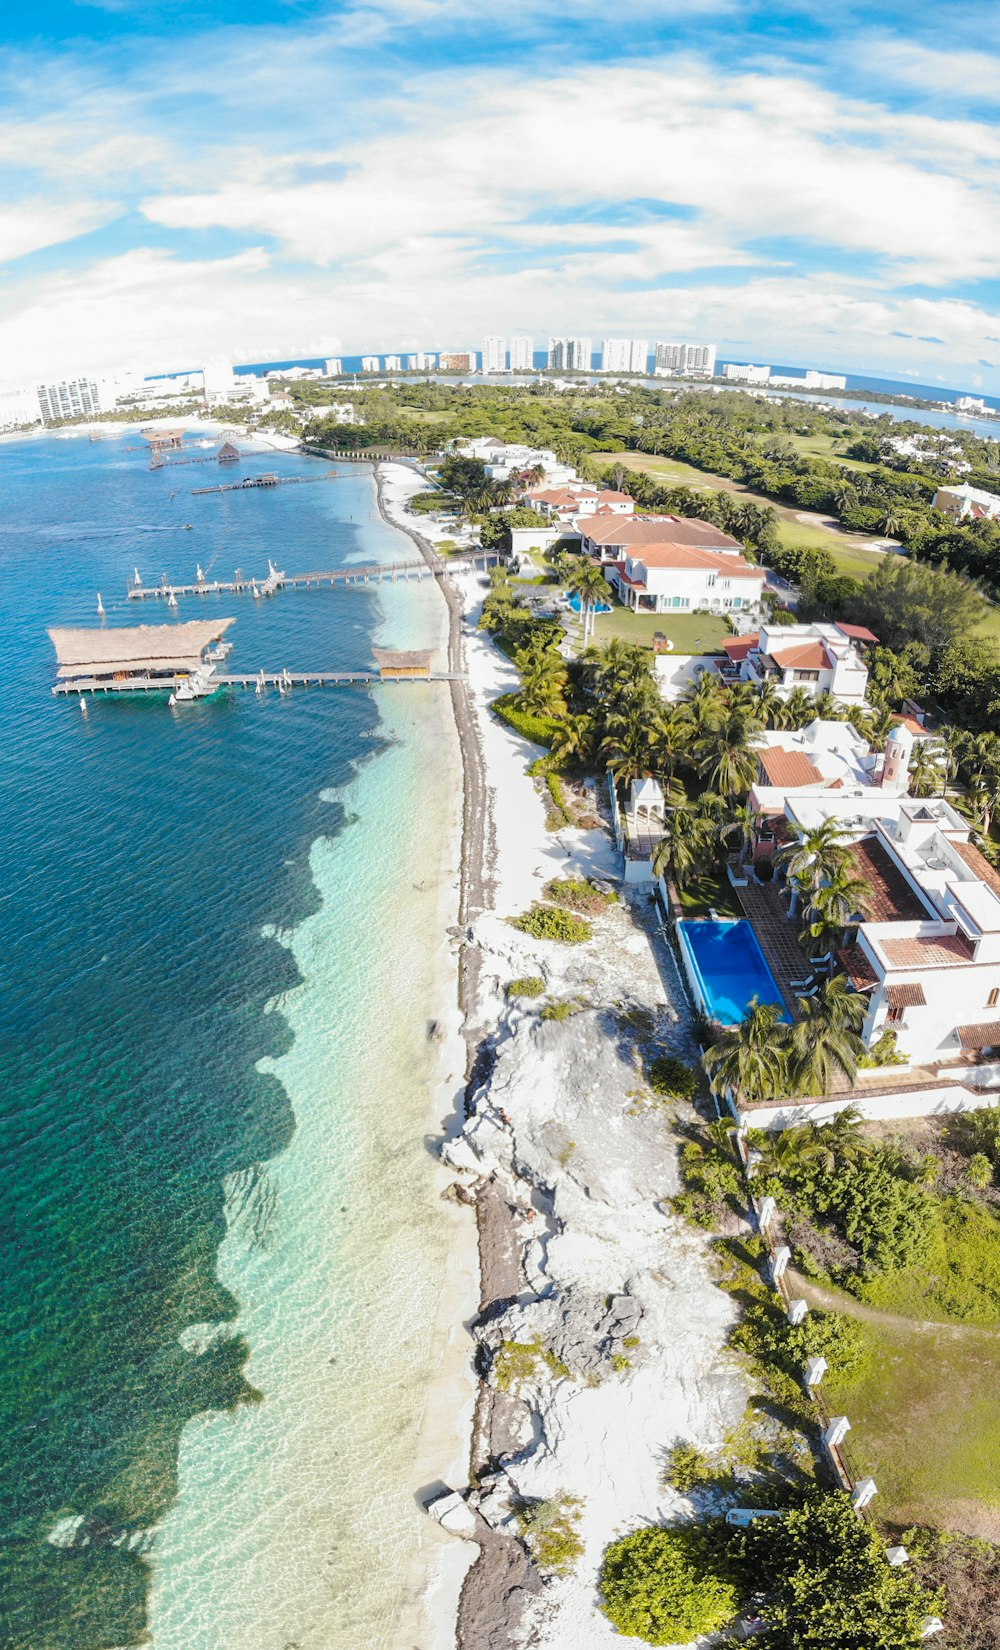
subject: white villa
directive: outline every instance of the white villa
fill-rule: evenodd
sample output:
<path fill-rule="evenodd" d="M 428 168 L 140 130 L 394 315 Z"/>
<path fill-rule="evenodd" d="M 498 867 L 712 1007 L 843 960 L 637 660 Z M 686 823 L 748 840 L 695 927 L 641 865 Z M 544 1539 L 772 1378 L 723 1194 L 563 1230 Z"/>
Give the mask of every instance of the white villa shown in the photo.
<path fill-rule="evenodd" d="M 864 705 L 869 674 L 863 656 L 868 646 L 878 643 L 878 638 L 862 626 L 826 623 L 786 626 L 767 623 L 757 633 L 746 635 L 722 643 L 733 671 L 723 668 L 723 672 L 755 684 L 771 678 L 783 698 L 799 686 L 816 693 L 831 692 L 843 705 Z"/>
<path fill-rule="evenodd" d="M 487 476 L 495 480 L 506 480 L 515 475 L 535 469 L 541 469 L 548 485 L 558 485 L 578 479 L 576 470 L 570 465 L 561 462 L 552 450 L 533 448 L 523 444 L 507 443 L 495 437 L 464 438 L 453 443 L 454 450 L 466 456 L 480 459 L 484 464 Z"/>
<path fill-rule="evenodd" d="M 523 503 L 537 511 L 550 522 L 571 523 L 584 511 L 597 515 L 631 516 L 634 510 L 634 501 L 630 495 L 611 489 L 600 489 L 585 483 L 564 483 L 558 487 L 533 487 L 526 492 Z"/>
<path fill-rule="evenodd" d="M 737 540 L 711 524 L 698 518 L 684 518 L 670 515 L 652 516 L 614 515 L 610 517 L 606 512 L 586 514 L 581 512 L 573 522 L 573 532 L 579 535 L 582 552 L 605 563 L 622 562 L 629 552 L 650 545 L 665 543 L 692 545 L 705 549 L 741 553 L 742 547 Z"/>
<path fill-rule="evenodd" d="M 933 502 L 935 508 L 958 519 L 997 519 L 1000 515 L 1000 496 L 971 486 L 966 483 L 959 487 L 946 486 L 939 488 L 934 497 Z"/>

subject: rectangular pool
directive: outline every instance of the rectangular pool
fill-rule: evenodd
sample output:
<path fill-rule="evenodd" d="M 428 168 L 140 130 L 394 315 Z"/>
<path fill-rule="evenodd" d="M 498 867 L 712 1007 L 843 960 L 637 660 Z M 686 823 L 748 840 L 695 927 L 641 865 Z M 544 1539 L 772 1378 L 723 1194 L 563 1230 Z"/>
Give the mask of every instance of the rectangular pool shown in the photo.
<path fill-rule="evenodd" d="M 682 920 L 676 926 L 690 982 L 705 1014 L 725 1025 L 738 1024 L 744 1019 L 752 998 L 781 1006 L 781 1019 L 789 1023 L 791 1019 L 749 920 L 741 919 L 732 921 Z"/>

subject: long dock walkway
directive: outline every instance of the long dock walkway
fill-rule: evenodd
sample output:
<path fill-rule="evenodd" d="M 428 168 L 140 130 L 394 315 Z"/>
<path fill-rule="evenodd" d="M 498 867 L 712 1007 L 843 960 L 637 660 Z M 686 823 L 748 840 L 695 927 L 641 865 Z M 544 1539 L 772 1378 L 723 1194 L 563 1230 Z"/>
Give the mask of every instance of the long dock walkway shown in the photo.
<path fill-rule="evenodd" d="M 272 488 L 282 486 L 312 484 L 330 481 L 337 479 L 337 472 L 332 470 L 320 475 L 282 477 L 274 472 L 268 472 L 236 481 L 192 489 L 192 496 L 262 488 Z M 195 460 L 175 462 L 198 462 Z"/>
<path fill-rule="evenodd" d="M 433 577 L 438 578 L 452 571 L 485 570 L 502 560 L 497 552 L 484 552 L 474 555 L 451 557 L 432 566 L 422 560 L 349 566 L 339 569 L 290 574 L 271 570 L 265 578 L 254 578 L 242 574 L 230 581 L 204 579 L 186 584 L 142 585 L 130 580 L 127 593 L 130 600 L 161 598 L 167 600 L 196 595 L 254 593 L 259 596 L 269 596 L 284 588 L 350 585 Z"/>
<path fill-rule="evenodd" d="M 294 687 L 392 686 L 410 682 L 454 682 L 467 680 L 466 675 L 447 672 L 433 672 L 409 676 L 386 675 L 374 669 L 365 671 L 321 672 L 260 671 L 255 673 L 216 673 L 212 678 L 213 687 L 232 687 L 262 691 L 267 687 L 283 691 Z M 190 679 L 188 675 L 135 677 L 117 681 L 100 678 L 82 678 L 56 684 L 52 689 L 56 696 L 140 692 L 172 692 Z"/>

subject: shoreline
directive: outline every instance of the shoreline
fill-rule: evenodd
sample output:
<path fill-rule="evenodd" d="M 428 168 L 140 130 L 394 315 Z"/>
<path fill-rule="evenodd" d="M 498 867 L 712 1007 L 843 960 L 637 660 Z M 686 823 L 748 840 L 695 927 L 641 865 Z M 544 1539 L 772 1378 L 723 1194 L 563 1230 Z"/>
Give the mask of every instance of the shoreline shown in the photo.
<path fill-rule="evenodd" d="M 456 1196 L 476 1206 L 480 1277 L 479 1313 L 471 1325 L 479 1375 L 467 1481 L 427 1510 L 478 1552 L 460 1591 L 455 1628 L 459 1650 L 511 1650 L 527 1641 L 541 1650 L 611 1650 L 621 1639 L 599 1608 L 596 1582 L 607 1543 L 639 1525 L 690 1518 L 693 1505 L 663 1481 L 663 1460 L 679 1440 L 713 1453 L 743 1417 L 751 1385 L 727 1348 L 735 1307 L 716 1282 L 708 1240 L 672 1212 L 686 1107 L 671 1118 L 644 1087 L 645 1061 L 663 1050 L 694 1064 L 698 1058 L 687 991 L 644 893 L 624 888 L 599 784 L 570 785 L 574 823 L 552 830 L 529 764 L 540 753 L 489 712 L 492 698 L 517 686 L 515 667 L 475 625 L 482 593 L 473 574 L 439 580 L 448 600 L 455 665 L 469 672 L 454 702 L 473 829 L 463 836 L 462 1002 L 469 1062 L 463 1121 L 441 1142 L 441 1158 L 458 1176 Z M 509 926 L 555 876 L 593 879 L 617 895 L 594 920 L 593 939 L 575 947 L 534 940 Z M 574 1496 L 582 1556 L 566 1574 L 543 1575 L 526 1550 L 517 1514 L 520 1505 Z M 540 999 L 509 999 L 506 983 L 525 974 L 541 976 L 551 1001 L 575 1003 L 569 1017 L 543 1018 Z M 504 1345 L 544 1348 L 555 1364 L 540 1363 L 512 1383 L 500 1374 Z M 389 519 L 440 565 L 397 494 Z"/>

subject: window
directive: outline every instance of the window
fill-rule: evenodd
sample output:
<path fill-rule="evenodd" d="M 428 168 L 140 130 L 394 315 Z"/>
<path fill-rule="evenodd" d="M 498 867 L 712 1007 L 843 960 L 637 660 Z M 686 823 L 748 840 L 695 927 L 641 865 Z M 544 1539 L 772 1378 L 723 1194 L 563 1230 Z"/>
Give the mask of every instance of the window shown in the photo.
<path fill-rule="evenodd" d="M 793 680 L 802 682 L 811 681 L 815 682 L 819 680 L 820 674 L 819 670 L 793 670 Z"/>
<path fill-rule="evenodd" d="M 986 1007 L 996 1007 L 1000 1001 L 1000 988 L 994 988 L 989 992 Z"/>
<path fill-rule="evenodd" d="M 707 576 L 706 583 L 709 586 L 714 586 L 716 582 L 716 573 L 711 573 Z"/>
<path fill-rule="evenodd" d="M 902 1022 L 904 1018 L 904 1008 L 890 1005 L 886 1017 L 886 1023 L 891 1024 L 897 1024 Z"/>

